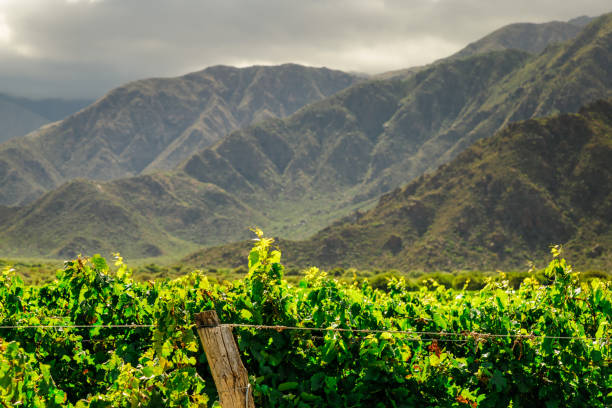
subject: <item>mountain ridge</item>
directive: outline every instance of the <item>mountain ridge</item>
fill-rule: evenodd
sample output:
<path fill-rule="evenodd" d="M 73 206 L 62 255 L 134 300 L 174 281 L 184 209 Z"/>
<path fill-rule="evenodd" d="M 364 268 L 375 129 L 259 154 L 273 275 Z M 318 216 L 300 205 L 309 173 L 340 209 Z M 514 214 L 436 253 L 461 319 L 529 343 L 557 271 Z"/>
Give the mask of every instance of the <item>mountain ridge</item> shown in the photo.
<path fill-rule="evenodd" d="M 4 94 L 0 93 L 0 123 L 2 123 L 2 129 L 0 132 L 0 144 L 16 137 L 22 136 L 48 123 L 62 119 L 78 111 L 91 101 L 85 100 L 66 100 L 57 98 L 36 100 Z"/>
<path fill-rule="evenodd" d="M 595 99 L 608 98 L 612 92 L 612 13 L 594 21 L 574 40 L 548 49 L 538 56 L 514 50 L 498 51 L 450 61 L 430 67 L 410 77 L 360 82 L 330 97 L 306 106 L 287 118 L 263 121 L 231 134 L 187 159 L 175 171 L 150 175 L 165 178 L 171 192 L 173 183 L 198 186 L 212 184 L 244 207 L 236 205 L 236 213 L 214 206 L 214 199 L 195 190 L 177 189 L 177 193 L 150 195 L 149 200 L 162 202 L 169 196 L 168 205 L 159 207 L 160 213 L 147 213 L 147 203 L 130 206 L 131 211 L 148 219 L 162 213 L 170 220 L 178 220 L 186 209 L 183 203 L 194 202 L 205 207 L 210 204 L 215 211 L 197 213 L 186 222 L 166 223 L 161 228 L 176 239 L 204 246 L 247 237 L 249 225 L 260 225 L 273 235 L 299 239 L 316 232 L 337 218 L 351 213 L 356 209 L 371 206 L 380 194 L 390 191 L 451 160 L 476 141 L 489 136 L 512 121 L 553 114 L 559 111 L 576 111 L 581 106 Z M 137 177 L 100 184 L 122 196 L 129 196 L 141 179 Z M 19 234 L 35 234 L 36 224 L 29 225 L 27 231 L 12 226 L 2 224 L 3 240 L 19 243 Z M 70 229 L 54 229 L 39 231 L 64 242 L 70 242 Z M 110 234 L 96 236 L 111 248 L 114 237 Z M 65 214 L 64 223 L 69 224 L 81 214 Z M 57 249 L 58 245 L 39 248 L 41 255 Z M 209 227 L 222 224 L 230 219 L 231 229 Z M 28 211 L 33 211 L 40 202 L 34 202 Z M 135 250 L 129 256 L 143 256 Z M 91 200 L 98 193 L 93 188 Z"/>
<path fill-rule="evenodd" d="M 20 205 L 68 180 L 80 177 L 99 180 L 108 180 L 152 171 L 170 169 L 185 156 L 200 148 L 213 143 L 227 133 L 253 121 L 292 113 L 309 102 L 332 94 L 357 81 L 357 77 L 324 68 L 312 68 L 291 64 L 278 66 L 238 68 L 216 66 L 175 78 L 153 78 L 132 82 L 113 90 L 90 106 L 62 121 L 48 125 L 22 138 L 0 145 L 0 189 L 3 193 L 0 202 L 5 205 Z M 32 174 L 30 168 L 11 158 L 12 154 L 31 157 L 30 162 L 37 161 L 37 174 Z M 41 173 L 45 182 L 37 183 Z"/>
<path fill-rule="evenodd" d="M 506 25 L 470 43 L 456 53 L 427 65 L 408 68 L 378 74 L 377 77 L 382 79 L 400 76 L 409 76 L 437 64 L 454 59 L 464 58 L 487 52 L 513 49 L 534 54 L 542 53 L 550 45 L 568 41 L 576 37 L 586 25 L 587 25 L 595 18 L 586 16 L 581 16 L 565 22 L 559 21 L 552 21 L 544 23 L 514 23 Z"/>
<path fill-rule="evenodd" d="M 88 109 L 90 114 L 82 113 L 68 123 L 43 128 L 34 136 L 23 140 L 36 146 L 35 152 L 28 146 L 11 145 L 10 150 L 23 149 L 18 155 L 31 157 L 30 161 L 37 161 L 35 174 L 29 174 L 27 169 L 0 151 L 0 169 L 9 167 L 14 174 L 0 174 L 0 203 L 6 205 L 20 205 L 75 177 L 106 180 L 171 169 L 196 150 L 212 144 L 222 136 L 247 124 L 272 117 L 285 117 L 310 102 L 330 95 L 358 80 L 354 74 L 341 79 L 342 85 L 317 85 L 325 82 L 325 74 L 315 81 L 311 79 L 314 68 L 302 67 L 304 78 L 295 77 L 296 64 L 287 64 L 275 67 L 254 66 L 242 69 L 226 66 L 214 66 L 176 78 L 154 78 L 132 82 L 112 91 Z M 568 22 L 553 22 L 538 24 L 523 23 L 505 26 L 469 45 L 457 54 L 463 57 L 493 50 L 515 48 L 533 52 L 535 47 L 539 50 L 547 44 L 573 38 L 591 18 L 583 16 Z M 283 93 L 288 88 L 282 84 L 298 83 L 302 93 L 310 95 L 297 103 L 280 95 L 270 97 L 269 89 Z M 29 103 L 30 108 L 54 121 L 60 117 L 51 118 L 37 103 Z M 40 120 L 31 120 L 29 126 L 17 132 L 21 134 L 41 124 Z M 261 75 L 266 69 L 272 70 L 276 68 L 278 72 L 272 75 Z M 200 101 L 209 97 L 210 102 L 194 109 Z M 425 68 L 421 67 L 415 70 L 410 69 L 411 75 Z M 35 182 L 43 174 L 44 183 Z M 156 92 L 153 83 L 162 88 Z M 213 78 L 203 87 L 206 78 Z M 241 88 L 243 93 L 230 91 Z M 175 86 L 166 85 L 175 80 Z M 115 97 L 118 101 L 107 101 Z M 44 154 L 47 149 L 52 153 Z"/>
<path fill-rule="evenodd" d="M 544 51 L 546 47 L 552 44 L 565 42 L 574 38 L 578 35 L 584 26 L 577 25 L 570 22 L 551 21 L 546 23 L 516 23 L 507 25 L 476 41 L 469 44 L 463 49 L 448 58 L 461 58 L 489 51 L 497 51 L 505 49 L 516 49 L 534 54 L 538 54 Z"/>
<path fill-rule="evenodd" d="M 357 212 L 325 228 L 306 241 L 279 241 L 285 263 L 290 266 L 306 267 L 314 264 L 324 268 L 343 267 L 397 269 L 405 271 L 428 271 L 485 270 L 525 268 L 530 260 L 544 266 L 549 257 L 549 245 L 565 244 L 565 254 L 572 262 L 578 261 L 586 268 L 612 268 L 612 192 L 612 99 L 596 101 L 572 114 L 565 114 L 513 123 L 507 126 L 491 138 L 483 139 L 437 170 L 383 196 L 374 208 L 366 212 Z M 249 243 L 240 242 L 196 252 L 183 259 L 183 263 L 199 266 L 239 266 Z"/>

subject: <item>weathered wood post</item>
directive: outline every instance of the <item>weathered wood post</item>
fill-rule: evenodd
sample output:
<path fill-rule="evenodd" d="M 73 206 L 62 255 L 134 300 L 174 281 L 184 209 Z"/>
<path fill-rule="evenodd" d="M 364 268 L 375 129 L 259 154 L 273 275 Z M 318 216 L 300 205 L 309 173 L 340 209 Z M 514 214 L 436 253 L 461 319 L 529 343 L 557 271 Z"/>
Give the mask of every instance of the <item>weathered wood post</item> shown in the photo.
<path fill-rule="evenodd" d="M 221 326 L 216 310 L 208 310 L 194 315 L 197 330 L 207 358 L 219 396 L 221 407 L 226 408 L 254 408 L 255 406 L 248 378 L 248 374 L 241 360 L 238 348 L 230 327 Z"/>

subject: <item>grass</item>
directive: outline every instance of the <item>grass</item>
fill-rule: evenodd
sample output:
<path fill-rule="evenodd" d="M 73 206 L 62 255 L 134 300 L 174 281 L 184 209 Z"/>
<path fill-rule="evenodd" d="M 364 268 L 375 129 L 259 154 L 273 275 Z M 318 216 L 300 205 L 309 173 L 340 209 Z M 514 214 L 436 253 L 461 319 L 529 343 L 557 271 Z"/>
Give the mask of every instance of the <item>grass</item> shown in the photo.
<path fill-rule="evenodd" d="M 21 258 L 15 259 L 0 259 L 0 270 L 7 268 L 12 268 L 18 273 L 27 284 L 36 285 L 53 280 L 58 269 L 62 268 L 63 264 L 63 260 L 53 259 L 43 259 Z"/>
<path fill-rule="evenodd" d="M 283 201 L 269 200 L 262 205 L 266 210 L 266 214 L 283 214 L 278 217 L 268 217 L 269 224 L 261 226 L 272 236 L 280 236 L 287 239 L 306 239 L 322 229 L 356 211 L 366 211 L 371 209 L 378 203 L 378 197 L 362 202 L 343 204 L 341 199 L 335 199 L 318 193 L 314 192 L 307 199 L 293 202 L 289 204 Z M 294 224 L 289 224 L 292 220 Z"/>

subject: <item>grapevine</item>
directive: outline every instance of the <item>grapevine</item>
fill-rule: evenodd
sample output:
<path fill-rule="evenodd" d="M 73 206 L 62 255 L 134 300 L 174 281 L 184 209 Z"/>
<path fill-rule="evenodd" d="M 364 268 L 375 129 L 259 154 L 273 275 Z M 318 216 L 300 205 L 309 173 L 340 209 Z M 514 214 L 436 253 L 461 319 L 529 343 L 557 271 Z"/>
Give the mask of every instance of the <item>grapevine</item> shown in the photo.
<path fill-rule="evenodd" d="M 247 370 L 257 406 L 292 407 L 417 407 L 421 406 L 454 407 L 606 407 L 612 402 L 612 379 L 610 341 L 612 298 L 608 281 L 580 282 L 570 266 L 557 253 L 546 270 L 547 285 L 528 277 L 516 290 L 506 281 L 490 282 L 480 291 L 452 290 L 431 282 L 417 292 L 407 290 L 404 279 L 390 278 L 387 291 L 376 290 L 366 281 L 340 282 L 312 267 L 295 286 L 284 281 L 281 252 L 257 230 L 258 238 L 248 258 L 248 272 L 244 279 L 217 284 L 198 270 L 177 279 L 137 282 L 130 277 L 130 270 L 118 256 L 112 268 L 100 255 L 67 262 L 53 282 L 29 287 L 8 267 L 0 275 L 0 406 L 61 407 L 210 407 L 218 398 L 193 322 L 193 314 L 214 308 L 223 323 L 231 324 Z"/>

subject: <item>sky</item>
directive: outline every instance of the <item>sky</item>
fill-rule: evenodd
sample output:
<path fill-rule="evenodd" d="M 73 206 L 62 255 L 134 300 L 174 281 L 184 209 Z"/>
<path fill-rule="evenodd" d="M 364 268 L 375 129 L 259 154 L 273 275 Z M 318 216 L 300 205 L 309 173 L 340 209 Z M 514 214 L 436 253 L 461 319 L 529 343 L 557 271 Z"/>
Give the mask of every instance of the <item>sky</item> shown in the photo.
<path fill-rule="evenodd" d="M 454 53 L 469 43 L 504 25 L 515 22 L 563 21 L 583 15 L 595 16 L 612 11 L 610 0 L 284 0 L 0 0 L 0 92 L 33 97 L 95 98 L 128 81 L 150 77 L 176 76 L 219 64 L 239 66 L 280 64 L 290 62 L 372 74 L 425 64 Z"/>

